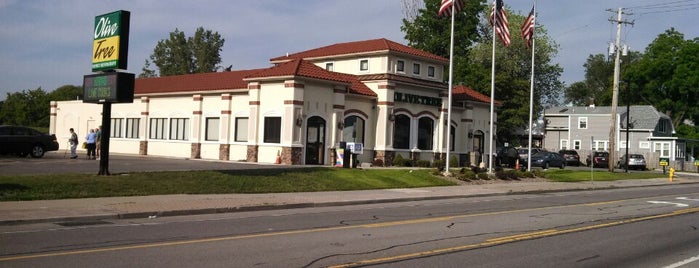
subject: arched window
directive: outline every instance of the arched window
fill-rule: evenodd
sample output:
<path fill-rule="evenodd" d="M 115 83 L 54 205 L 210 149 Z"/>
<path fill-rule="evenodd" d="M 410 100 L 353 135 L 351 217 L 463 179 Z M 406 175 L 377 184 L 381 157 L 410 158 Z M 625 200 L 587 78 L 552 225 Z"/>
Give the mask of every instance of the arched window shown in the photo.
<path fill-rule="evenodd" d="M 410 141 L 410 119 L 408 116 L 401 114 L 395 116 L 394 131 L 393 148 L 398 149 L 409 149 Z"/>
<path fill-rule="evenodd" d="M 434 120 L 428 117 L 423 117 L 418 120 L 418 134 L 417 145 L 418 149 L 423 150 L 433 150 L 434 124 Z"/>
<path fill-rule="evenodd" d="M 364 143 L 365 120 L 357 116 L 349 116 L 344 119 L 343 141 L 350 142 Z"/>

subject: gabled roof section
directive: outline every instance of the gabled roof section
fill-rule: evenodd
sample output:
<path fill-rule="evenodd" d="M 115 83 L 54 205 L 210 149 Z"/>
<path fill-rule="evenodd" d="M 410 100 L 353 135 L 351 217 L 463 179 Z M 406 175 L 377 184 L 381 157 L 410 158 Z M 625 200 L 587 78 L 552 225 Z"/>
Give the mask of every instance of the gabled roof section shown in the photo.
<path fill-rule="evenodd" d="M 462 85 L 457 85 L 459 86 L 454 87 L 452 91 L 452 97 L 456 100 L 465 100 L 486 103 L 490 103 L 491 99 L 487 96 L 472 89 L 466 86 Z M 502 104 L 498 101 L 496 99 L 494 105 L 498 105 Z"/>
<path fill-rule="evenodd" d="M 262 69 L 253 69 L 251 70 L 244 70 L 225 72 L 218 72 L 191 74 L 170 76 L 149 78 L 140 78 L 135 80 L 135 85 L 134 94 L 149 94 L 166 93 L 189 92 L 216 90 L 247 89 L 247 83 L 242 79 L 252 73 L 260 71 Z"/>
<path fill-rule="evenodd" d="M 377 96 L 377 94 L 370 89 L 364 84 L 358 80 L 356 76 L 342 73 L 328 71 L 310 62 L 300 59 L 292 59 L 291 61 L 285 62 L 274 66 L 270 68 L 260 70 L 245 77 L 245 81 L 252 81 L 266 78 L 285 77 L 303 77 L 343 83 L 348 84 L 350 93 L 369 96 Z"/>
<path fill-rule="evenodd" d="M 293 59 L 308 59 L 347 55 L 377 52 L 397 52 L 441 62 L 448 63 L 448 59 L 431 53 L 410 47 L 384 38 L 379 39 L 374 39 L 370 40 L 340 43 L 287 55 L 270 59 L 273 63 L 287 61 Z"/>

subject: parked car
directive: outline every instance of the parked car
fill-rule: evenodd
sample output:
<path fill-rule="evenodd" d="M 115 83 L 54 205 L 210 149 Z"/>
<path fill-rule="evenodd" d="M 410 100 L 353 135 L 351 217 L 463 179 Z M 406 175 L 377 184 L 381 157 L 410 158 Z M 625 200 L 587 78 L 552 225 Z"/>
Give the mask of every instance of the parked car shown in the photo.
<path fill-rule="evenodd" d="M 520 162 L 523 160 L 527 160 L 528 156 L 529 148 L 518 148 L 517 150 L 519 155 L 520 161 Z M 531 154 L 532 156 L 539 152 L 543 151 L 542 150 L 538 148 L 531 148 Z"/>
<path fill-rule="evenodd" d="M 567 163 L 566 164 L 570 166 L 574 165 L 576 166 L 580 166 L 580 157 L 576 150 L 560 150 L 558 153 L 565 158 Z"/>
<path fill-rule="evenodd" d="M 499 150 L 496 156 L 496 163 L 500 166 L 514 167 L 516 165 L 516 161 L 519 156 L 518 155 L 518 150 L 512 147 L 504 147 Z"/>
<path fill-rule="evenodd" d="M 587 166 L 593 165 L 591 166 L 595 167 L 602 167 L 606 168 L 609 167 L 609 152 L 599 151 L 598 152 L 594 152 L 590 155 L 588 155 L 586 160 Z"/>
<path fill-rule="evenodd" d="M 558 167 L 564 169 L 566 165 L 566 161 L 560 154 L 553 152 L 541 151 L 531 156 L 531 167 L 540 167 L 544 169 L 548 169 L 550 167 Z M 526 158 L 524 161 L 526 167 Z"/>
<path fill-rule="evenodd" d="M 35 158 L 39 158 L 43 156 L 46 151 L 55 151 L 59 149 L 59 145 L 54 134 L 46 134 L 32 128 L 20 126 L 2 125 L 0 128 L 0 154 L 15 154 L 19 156 L 25 157 L 28 155 Z"/>
<path fill-rule="evenodd" d="M 646 168 L 646 162 L 644 156 L 641 154 L 629 154 L 628 165 L 628 169 L 634 169 L 645 170 Z M 617 165 L 620 168 L 625 168 L 627 163 L 626 159 L 626 155 L 622 155 Z"/>

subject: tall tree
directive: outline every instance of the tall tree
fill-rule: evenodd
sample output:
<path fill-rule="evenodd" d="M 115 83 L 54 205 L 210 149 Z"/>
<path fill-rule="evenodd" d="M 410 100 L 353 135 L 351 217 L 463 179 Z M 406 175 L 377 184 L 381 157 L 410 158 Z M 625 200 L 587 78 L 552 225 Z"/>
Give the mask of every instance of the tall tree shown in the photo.
<path fill-rule="evenodd" d="M 447 58 L 449 58 L 450 31 L 451 16 L 445 16 L 441 17 L 437 15 L 442 0 L 425 0 L 424 8 L 418 10 L 418 14 L 412 22 L 404 18 L 401 29 L 405 34 L 405 38 L 410 46 Z M 465 1 L 461 11 L 455 14 L 454 36 L 455 40 L 454 49 L 454 77 L 453 81 L 462 83 L 465 79 L 465 71 L 469 63 L 466 58 L 473 43 L 478 40 L 480 34 L 477 28 L 480 22 L 480 14 L 486 9 L 484 4 L 487 0 L 478 0 L 474 1 Z"/>
<path fill-rule="evenodd" d="M 614 62 L 606 57 L 604 54 L 596 54 L 594 55 L 589 55 L 584 65 L 585 71 L 585 80 L 573 83 L 565 89 L 565 103 L 570 103 L 576 106 L 585 106 L 593 103 L 596 105 L 607 106 L 611 105 L 612 99 L 613 76 L 614 68 Z M 640 52 L 632 51 L 626 56 L 621 57 L 621 65 L 622 71 L 626 69 L 643 56 Z"/>
<path fill-rule="evenodd" d="M 26 126 L 47 127 L 49 126 L 49 111 L 50 110 L 48 93 L 40 88 L 32 90 L 25 90 L 20 92 L 8 93 L 0 111 L 0 120 L 3 124 L 22 125 Z"/>
<path fill-rule="evenodd" d="M 496 68 L 495 73 L 495 99 L 502 103 L 498 110 L 498 121 L 497 136 L 499 142 L 518 143 L 517 132 L 527 128 L 529 120 L 529 105 L 531 70 L 531 49 L 527 48 L 526 42 L 518 34 L 514 34 L 511 38 L 511 44 L 507 47 L 503 46 L 501 42 L 496 42 L 495 57 Z M 534 60 L 535 65 L 534 82 L 534 118 L 546 107 L 560 104 L 562 90 L 564 86 L 560 80 L 560 76 L 563 70 L 558 64 L 554 64 L 552 60 L 558 52 L 558 45 L 549 37 L 545 28 L 541 24 L 536 24 Z M 465 83 L 485 94 L 490 96 L 492 53 L 492 29 L 484 19 L 480 27 L 483 33 L 468 56 L 469 65 L 464 76 Z M 508 11 L 508 19 L 510 27 L 510 33 L 519 33 L 519 26 L 523 24 L 526 16 Z"/>
<path fill-rule="evenodd" d="M 52 101 L 61 101 L 74 100 L 81 99 L 83 94 L 83 89 L 81 86 L 69 85 L 65 85 L 56 89 L 48 94 L 49 100 Z"/>
<path fill-rule="evenodd" d="M 216 32 L 199 27 L 196 31 L 194 37 L 187 38 L 184 32 L 175 29 L 175 31 L 170 33 L 169 39 L 160 40 L 154 49 L 153 53 L 150 57 L 150 61 L 146 60 L 145 64 L 139 77 L 152 77 L 156 76 L 156 71 L 149 68 L 151 61 L 158 69 L 160 76 L 165 76 L 194 73 L 213 72 L 217 70 L 221 61 L 220 53 L 225 40 Z"/>
<path fill-rule="evenodd" d="M 220 53 L 224 44 L 224 40 L 218 33 L 214 33 L 210 30 L 206 30 L 202 27 L 198 27 L 194 36 L 188 39 L 188 44 L 192 52 L 194 59 L 194 73 L 216 72 L 218 68 L 218 65 L 221 61 Z"/>
<path fill-rule="evenodd" d="M 646 49 L 643 57 L 636 63 L 630 66 L 624 74 L 624 78 L 628 81 L 637 103 L 643 103 L 652 105 L 670 117 L 676 130 L 687 118 L 695 122 L 699 117 L 699 106 L 696 105 L 699 94 L 699 37 L 692 40 L 685 40 L 683 34 L 671 28 L 658 36 Z"/>

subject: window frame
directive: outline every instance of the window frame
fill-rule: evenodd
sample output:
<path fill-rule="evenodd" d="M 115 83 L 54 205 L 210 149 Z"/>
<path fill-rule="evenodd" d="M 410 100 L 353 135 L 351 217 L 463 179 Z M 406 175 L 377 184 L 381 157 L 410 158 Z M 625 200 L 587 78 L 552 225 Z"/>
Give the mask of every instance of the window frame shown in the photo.
<path fill-rule="evenodd" d="M 281 124 L 282 120 L 281 116 L 267 116 L 262 120 L 264 121 L 263 132 L 263 143 L 273 143 L 277 144 L 281 143 L 282 131 Z"/>
<path fill-rule="evenodd" d="M 405 61 L 403 60 L 397 60 L 396 67 L 396 72 L 399 73 L 405 73 Z"/>
<path fill-rule="evenodd" d="M 412 74 L 418 76 L 421 74 L 421 64 L 419 63 L 413 63 L 413 70 Z"/>
<path fill-rule="evenodd" d="M 368 72 L 369 70 L 369 60 L 367 59 L 363 59 L 359 60 L 359 71 L 362 72 Z"/>
<path fill-rule="evenodd" d="M 167 118 L 150 118 L 149 127 L 149 139 L 158 140 L 166 140 L 167 122 Z"/>
<path fill-rule="evenodd" d="M 205 120 L 205 131 L 204 135 L 205 141 L 219 141 L 220 139 L 220 117 L 206 117 Z M 212 130 L 212 122 L 213 124 L 215 120 L 215 129 Z"/>
<path fill-rule="evenodd" d="M 234 141 L 237 142 L 247 142 L 249 138 L 248 135 L 248 131 L 249 117 L 237 117 L 234 119 L 235 123 L 235 132 Z M 239 127 L 244 124 L 244 128 Z M 241 130 L 245 130 L 242 133 Z M 241 122 L 244 120 L 244 123 Z"/>
<path fill-rule="evenodd" d="M 579 117 L 578 120 L 578 129 L 588 129 L 589 122 L 588 117 Z"/>
<path fill-rule="evenodd" d="M 427 74 L 428 77 L 431 78 L 435 78 L 436 72 L 436 67 L 434 66 L 428 65 Z"/>
<path fill-rule="evenodd" d="M 189 140 L 189 118 L 170 118 L 169 123 L 170 123 L 169 128 L 170 132 L 169 133 L 169 140 L 185 141 Z"/>
<path fill-rule="evenodd" d="M 125 133 L 124 137 L 128 139 L 136 139 L 140 138 L 140 118 L 126 118 Z"/>
<path fill-rule="evenodd" d="M 394 124 L 393 141 L 392 145 L 394 149 L 410 149 L 411 133 L 410 128 L 411 130 L 411 119 L 408 115 L 402 114 L 396 114 L 395 117 Z M 406 121 L 408 125 L 398 124 L 401 123 L 406 123 L 401 121 Z"/>
<path fill-rule="evenodd" d="M 124 119 L 122 118 L 111 118 L 110 121 L 111 126 L 110 131 L 110 138 L 123 138 L 123 133 Z"/>
<path fill-rule="evenodd" d="M 419 150 L 433 150 L 434 146 L 434 128 L 436 120 L 432 118 L 427 116 L 422 117 L 418 118 L 417 139 L 417 143 L 416 145 Z M 427 124 L 429 119 L 429 127 Z"/>

